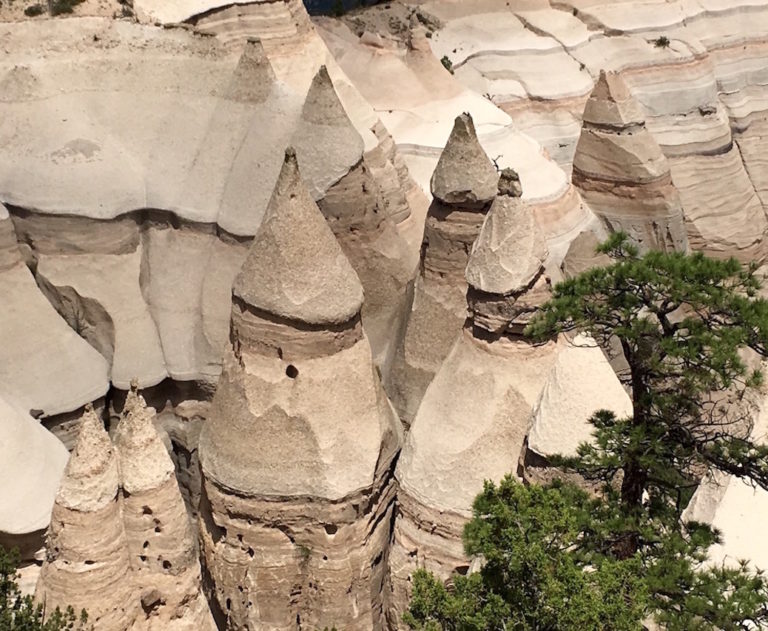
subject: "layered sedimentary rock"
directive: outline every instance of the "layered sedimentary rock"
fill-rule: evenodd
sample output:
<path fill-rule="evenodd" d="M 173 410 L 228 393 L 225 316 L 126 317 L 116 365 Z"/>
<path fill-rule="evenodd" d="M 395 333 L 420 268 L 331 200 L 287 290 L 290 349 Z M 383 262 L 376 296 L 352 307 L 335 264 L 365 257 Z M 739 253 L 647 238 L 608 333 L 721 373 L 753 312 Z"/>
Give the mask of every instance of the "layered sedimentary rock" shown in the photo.
<path fill-rule="evenodd" d="M 80 422 L 80 431 L 75 448 L 66 467 L 54 504 L 46 546 L 46 557 L 38 583 L 36 596 L 50 613 L 57 607 L 73 606 L 76 610 L 87 609 L 90 623 L 96 631 L 115 631 L 131 628 L 139 615 L 139 600 L 134 598 L 127 541 L 122 519 L 118 493 L 119 483 L 118 461 L 113 446 L 99 418 L 89 408 Z"/>
<path fill-rule="evenodd" d="M 584 199 L 612 231 L 624 230 L 643 250 L 683 251 L 687 249 L 687 236 L 679 195 L 672 181 L 668 162 L 658 144 L 646 128 L 644 113 L 619 74 L 601 71 L 599 79 L 587 102 L 583 117 L 583 124 L 573 163 L 573 182 L 580 190 Z"/>
<path fill-rule="evenodd" d="M 173 463 L 154 425 L 156 417 L 154 408 L 148 408 L 142 396 L 133 389 L 129 392 L 116 433 L 116 445 L 119 458 L 123 517 L 136 598 L 141 602 L 144 615 L 137 624 L 136 629 L 212 630 L 216 628 L 207 603 L 202 593 L 200 568 L 191 523 L 178 487 Z"/>
<path fill-rule="evenodd" d="M 0 488 L 0 545 L 7 549 L 18 548 L 25 560 L 30 558 L 43 544 L 44 531 L 50 522 L 51 510 L 68 457 L 68 452 L 62 443 L 28 414 L 0 396 L 0 478 L 4 481 Z"/>
<path fill-rule="evenodd" d="M 516 473 L 532 411 L 555 358 L 555 343 L 534 346 L 520 336 L 521 328 L 535 309 L 549 294 L 542 264 L 547 255 L 545 242 L 529 205 L 517 197 L 499 193 L 493 203 L 467 265 L 468 295 L 472 316 L 457 338 L 424 396 L 410 430 L 395 473 L 400 486 L 393 545 L 390 555 L 392 602 L 390 625 L 397 626 L 408 599 L 410 574 L 418 567 L 426 567 L 446 580 L 453 571 L 466 571 L 469 563 L 462 550 L 461 531 L 470 515 L 473 498 L 481 491 L 484 479 L 498 480 L 507 473 Z"/>
<path fill-rule="evenodd" d="M 358 278 L 300 178 L 295 153 L 289 149 L 266 216 L 233 287 L 231 342 L 209 417 L 200 437 L 200 455 L 205 487 L 200 519 L 206 569 L 213 582 L 215 601 L 232 628 L 292 629 L 306 626 L 314 628 L 379 629 L 383 627 L 386 557 L 394 490 L 390 468 L 400 443 L 400 427 L 374 372 L 370 348 L 359 321 L 363 292 Z"/>
<path fill-rule="evenodd" d="M 394 404 L 404 422 L 410 424 L 426 389 L 451 347 L 466 318 L 466 281 L 464 275 L 472 245 L 480 232 L 486 214 L 496 194 L 499 175 L 478 141 L 471 115 L 465 113 L 456 118 L 454 127 L 431 179 L 433 198 L 426 221 L 419 276 L 416 281 L 414 299 L 404 339 L 397 355 L 389 391 Z"/>
<path fill-rule="evenodd" d="M 365 296 L 362 312 L 363 325 L 370 340 L 375 360 L 384 375 L 388 372 L 399 331 L 406 316 L 406 286 L 416 270 L 409 265 L 408 244 L 398 232 L 391 212 L 386 206 L 386 199 L 375 176 L 376 160 L 364 154 L 364 142 L 347 115 L 326 69 L 323 65 L 310 86 L 293 142 L 302 168 L 302 176 L 363 285 Z"/>

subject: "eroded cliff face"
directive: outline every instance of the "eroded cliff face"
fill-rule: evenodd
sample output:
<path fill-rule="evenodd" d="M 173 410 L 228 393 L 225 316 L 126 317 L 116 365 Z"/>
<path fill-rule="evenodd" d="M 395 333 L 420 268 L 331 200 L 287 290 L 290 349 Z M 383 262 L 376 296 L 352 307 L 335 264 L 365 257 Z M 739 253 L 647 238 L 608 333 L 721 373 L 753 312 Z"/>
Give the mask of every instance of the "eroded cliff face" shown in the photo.
<path fill-rule="evenodd" d="M 534 347 L 521 334 L 557 279 L 606 262 L 593 248 L 612 229 L 625 229 L 644 247 L 695 251 L 762 262 L 765 255 L 765 43 L 768 39 L 768 5 L 760 2 L 529 2 L 434 0 L 410 9 L 394 1 L 342 21 L 308 18 L 300 1 L 134 0 L 137 20 L 111 20 L 86 1 L 73 19 L 0 23 L 0 216 L 0 419 L 24 455 L 0 461 L 4 477 L 28 480 L 42 491 L 34 497 L 0 488 L 0 541 L 22 542 L 29 562 L 50 527 L 38 595 L 45 603 L 84 606 L 100 629 L 200 629 L 217 628 L 397 628 L 406 605 L 411 571 L 424 565 L 444 578 L 468 568 L 460 533 L 482 480 L 513 472 L 530 480 L 547 479 L 547 457 L 588 437 L 587 419 L 596 403 L 625 414 L 628 398 L 615 374 L 622 364 L 587 340 L 564 338 Z M 749 494 L 729 480 L 724 494 L 702 485 L 695 514 L 738 535 L 741 524 L 730 518 Z M 43 425 L 75 449 L 65 472 L 66 452 Z M 406 438 L 381 383 L 410 430 Z"/>
<path fill-rule="evenodd" d="M 383 587 L 394 493 L 391 467 L 400 445 L 400 426 L 374 370 L 370 348 L 359 319 L 364 293 L 356 274 L 300 178 L 295 152 L 289 150 L 265 218 L 233 287 L 231 343 L 210 413 L 200 438 L 200 454 L 205 487 L 200 526 L 206 564 L 217 606 L 231 629 L 260 628 L 291 629 L 304 626 L 358 629 L 383 628 L 386 597 Z"/>

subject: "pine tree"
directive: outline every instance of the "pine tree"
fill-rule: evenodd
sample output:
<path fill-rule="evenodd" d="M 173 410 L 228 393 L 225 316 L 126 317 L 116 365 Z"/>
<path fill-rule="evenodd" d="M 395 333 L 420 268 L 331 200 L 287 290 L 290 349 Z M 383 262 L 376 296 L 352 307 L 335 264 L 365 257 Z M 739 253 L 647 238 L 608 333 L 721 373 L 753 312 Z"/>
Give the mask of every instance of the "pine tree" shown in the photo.
<path fill-rule="evenodd" d="M 588 271 L 555 287 L 553 297 L 532 320 L 526 332 L 535 340 L 545 341 L 560 333 L 576 330 L 589 333 L 605 348 L 619 346 L 628 367 L 627 381 L 632 391 L 633 415 L 625 419 L 600 409 L 592 416 L 593 440 L 579 447 L 577 457 L 551 457 L 551 464 L 576 473 L 599 490 L 592 498 L 571 484 L 557 482 L 544 487 L 526 487 L 508 477 L 497 487 L 489 483 L 474 504 L 474 515 L 465 532 L 466 553 L 485 560 L 482 569 L 474 575 L 457 579 L 451 593 L 436 578 L 421 571 L 414 576 L 414 595 L 406 621 L 416 629 L 533 629 L 567 631 L 587 628 L 619 631 L 644 628 L 644 622 L 651 618 L 670 631 L 751 629 L 768 624 L 768 579 L 745 563 L 717 566 L 707 562 L 708 547 L 721 541 L 720 534 L 705 524 L 682 521 L 683 510 L 704 474 L 720 471 L 768 489 L 768 447 L 751 441 L 755 404 L 754 388 L 763 382 L 758 364 L 768 348 L 768 303 L 760 297 L 755 265 L 744 267 L 735 260 L 714 260 L 699 254 L 649 252 L 641 256 L 623 234 L 613 235 L 599 250 L 612 256 L 613 264 Z"/>
<path fill-rule="evenodd" d="M 17 583 L 18 554 L 13 551 L 9 552 L 0 547 L 0 631 L 47 631 L 82 630 L 86 628 L 87 618 L 87 613 L 83 610 L 78 618 L 74 611 L 70 606 L 64 613 L 58 609 L 46 616 L 42 606 L 34 602 L 31 596 L 22 595 Z"/>

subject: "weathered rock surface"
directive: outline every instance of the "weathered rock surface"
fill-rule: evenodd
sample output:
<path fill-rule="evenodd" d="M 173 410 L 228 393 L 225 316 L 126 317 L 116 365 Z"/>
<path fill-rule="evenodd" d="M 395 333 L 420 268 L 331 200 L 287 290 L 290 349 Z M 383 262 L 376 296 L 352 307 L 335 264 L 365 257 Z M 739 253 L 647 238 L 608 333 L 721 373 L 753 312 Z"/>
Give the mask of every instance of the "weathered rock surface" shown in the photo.
<path fill-rule="evenodd" d="M 438 162 L 431 184 L 436 188 L 435 199 L 430 207 L 426 222 L 419 275 L 416 281 L 413 304 L 402 345 L 398 350 L 388 391 L 404 423 L 410 424 L 426 389 L 452 345 L 466 318 L 466 281 L 464 274 L 472 245 L 480 232 L 486 214 L 495 194 L 499 179 L 494 166 L 479 144 L 471 116 L 465 113 L 457 117 L 444 151 L 446 157 Z"/>
<path fill-rule="evenodd" d="M 543 238 L 529 207 L 520 198 L 499 194 L 492 205 L 467 267 L 468 295 L 472 315 L 465 329 L 459 332 L 450 351 L 426 391 L 412 425 L 395 472 L 400 486 L 392 549 L 390 553 L 390 582 L 392 593 L 390 624 L 397 628 L 408 601 L 410 574 L 418 567 L 426 567 L 446 580 L 452 571 L 465 571 L 469 564 L 462 551 L 461 530 L 471 514 L 471 504 L 486 479 L 497 480 L 510 472 L 517 473 L 532 412 L 556 355 L 554 342 L 536 346 L 521 338 L 520 303 L 527 305 L 525 313 L 533 312 L 541 299 L 549 294 L 542 263 L 547 254 Z"/>
<path fill-rule="evenodd" d="M 135 390 L 130 390 L 125 404 L 122 418 L 116 430 L 116 444 L 119 461 L 122 492 L 122 510 L 136 599 L 141 602 L 145 618 L 136 625 L 138 629 L 212 630 L 216 628 L 202 590 L 200 568 L 191 523 L 179 490 L 172 461 L 155 427 L 155 412 Z"/>
<path fill-rule="evenodd" d="M 46 547 L 46 557 L 38 583 L 36 596 L 49 611 L 71 605 L 78 611 L 85 609 L 95 630 L 113 631 L 131 628 L 139 615 L 139 601 L 134 597 L 126 535 L 123 524 L 118 493 L 119 483 L 118 463 L 113 446 L 101 422 L 92 410 L 87 410 L 80 423 L 80 431 L 75 448 L 66 467 L 54 504 Z"/>
<path fill-rule="evenodd" d="M 0 478 L 4 481 L 0 488 L 0 545 L 7 549 L 18 548 L 24 558 L 28 558 L 42 546 L 44 531 L 50 522 L 52 506 L 68 459 L 68 452 L 62 443 L 28 414 L 0 396 Z"/>
<path fill-rule="evenodd" d="M 233 628 L 267 627 L 278 629 L 333 626 L 354 629 L 384 628 L 386 552 L 394 493 L 390 467 L 400 445 L 400 427 L 375 374 L 367 339 L 360 326 L 362 286 L 299 176 L 295 154 L 289 149 L 266 216 L 233 287 L 231 344 L 209 417 L 200 437 L 200 456 L 206 489 L 201 511 L 201 529 L 207 571 L 213 580 L 216 603 Z"/>
<path fill-rule="evenodd" d="M 594 427 L 587 421 L 596 411 L 605 410 L 613 412 L 619 420 L 632 415 L 632 401 L 594 339 L 579 334 L 573 340 L 562 337 L 557 356 L 535 408 L 528 438 L 528 449 L 545 458 L 552 455 L 575 456 L 579 445 L 584 442 L 590 442 Z"/>
<path fill-rule="evenodd" d="M 623 230 L 644 250 L 652 249 L 685 251 L 688 246 L 680 198 L 673 184 L 668 163 L 658 144 L 646 128 L 644 113 L 619 74 L 602 72 L 587 102 L 583 117 L 583 126 L 573 163 L 573 180 L 585 200 L 613 231 Z"/>

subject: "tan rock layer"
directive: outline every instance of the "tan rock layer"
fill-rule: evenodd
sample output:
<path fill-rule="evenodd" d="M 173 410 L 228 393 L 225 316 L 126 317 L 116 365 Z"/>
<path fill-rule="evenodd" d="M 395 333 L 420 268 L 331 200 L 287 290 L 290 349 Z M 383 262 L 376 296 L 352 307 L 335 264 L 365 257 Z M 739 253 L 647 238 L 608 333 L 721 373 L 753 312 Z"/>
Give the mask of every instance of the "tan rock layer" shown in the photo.
<path fill-rule="evenodd" d="M 387 615 L 389 629 L 405 629 L 402 618 L 408 607 L 412 591 L 411 576 L 416 569 L 425 568 L 444 581 L 448 581 L 454 572 L 466 573 L 470 563 L 463 550 L 462 535 L 467 517 L 448 511 L 443 511 L 428 507 L 412 497 L 400 487 L 398 491 L 398 509 L 394 524 L 393 540 L 389 553 L 389 574 L 388 578 L 390 605 Z"/>
<path fill-rule="evenodd" d="M 206 480 L 200 527 L 206 571 L 215 585 L 213 595 L 230 629 L 267 628 L 277 630 L 304 628 L 333 628 L 365 631 L 386 629 L 384 618 L 388 602 L 385 587 L 388 545 L 395 492 L 390 470 L 370 488 L 334 502 L 309 497 L 297 499 L 240 497 Z"/>
<path fill-rule="evenodd" d="M 233 295 L 232 323 L 230 336 L 237 356 L 241 347 L 246 346 L 250 352 L 286 360 L 305 359 L 326 356 L 351 347 L 362 339 L 363 333 L 360 315 L 338 325 L 311 325 L 301 322 L 278 317 L 250 306 Z"/>

